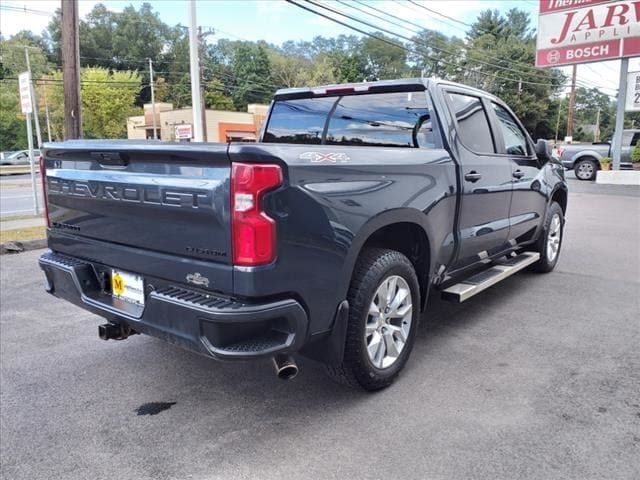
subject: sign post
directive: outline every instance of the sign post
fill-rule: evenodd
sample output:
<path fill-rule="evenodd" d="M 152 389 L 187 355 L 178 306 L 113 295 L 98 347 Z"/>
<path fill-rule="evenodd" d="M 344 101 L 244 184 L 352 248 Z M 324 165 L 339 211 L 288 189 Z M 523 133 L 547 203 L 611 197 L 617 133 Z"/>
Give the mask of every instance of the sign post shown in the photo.
<path fill-rule="evenodd" d="M 30 168 L 32 188 L 34 211 L 35 215 L 39 215 L 35 166 L 33 147 L 33 137 L 31 115 L 33 111 L 33 107 L 30 72 L 24 72 L 19 75 L 19 86 L 21 105 L 21 109 L 26 117 L 26 122 L 30 163 Z"/>
<path fill-rule="evenodd" d="M 613 170 L 619 170 L 620 168 L 622 145 L 622 137 L 624 126 L 624 120 L 625 104 L 627 97 L 627 88 L 628 66 L 629 62 L 628 58 L 623 58 L 621 61 L 619 85 L 618 93 L 616 117 L 615 127 L 611 150 L 613 157 L 612 166 Z"/>

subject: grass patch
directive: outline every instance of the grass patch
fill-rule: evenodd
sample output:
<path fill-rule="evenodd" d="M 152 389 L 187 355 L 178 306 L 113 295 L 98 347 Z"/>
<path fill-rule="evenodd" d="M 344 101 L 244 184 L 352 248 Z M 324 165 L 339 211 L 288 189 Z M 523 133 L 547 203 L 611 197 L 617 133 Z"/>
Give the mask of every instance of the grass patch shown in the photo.
<path fill-rule="evenodd" d="M 24 214 L 20 215 L 8 215 L 0 217 L 0 222 L 5 222 L 9 221 L 20 220 L 36 218 L 42 218 L 41 214 L 37 215 L 31 214 Z"/>
<path fill-rule="evenodd" d="M 3 243 L 15 241 L 24 241 L 29 240 L 42 239 L 46 237 L 46 226 L 35 226 L 37 227 L 32 227 L 9 230 L 0 231 L 0 243 Z"/>

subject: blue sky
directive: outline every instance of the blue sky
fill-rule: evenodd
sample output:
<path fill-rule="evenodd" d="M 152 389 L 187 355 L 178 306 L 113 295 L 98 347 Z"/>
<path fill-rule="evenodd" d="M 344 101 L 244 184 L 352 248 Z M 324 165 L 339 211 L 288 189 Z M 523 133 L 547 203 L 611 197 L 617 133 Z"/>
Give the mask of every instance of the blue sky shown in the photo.
<path fill-rule="evenodd" d="M 199 26 L 215 28 L 216 35 L 207 39 L 212 42 L 219 38 L 262 40 L 277 44 L 287 40 L 310 40 L 317 35 L 334 36 L 341 34 L 358 34 L 345 27 L 307 12 L 282 0 L 197 0 L 197 18 Z M 466 23 L 472 23 L 482 10 L 490 8 L 504 12 L 514 7 L 529 12 L 535 26 L 538 10 L 538 0 L 415 0 L 435 12 L 430 12 L 406 1 L 384 0 L 369 0 L 370 4 L 381 10 L 445 34 L 463 37 L 466 27 L 441 15 L 447 16 Z M 9 36 L 24 28 L 40 34 L 45 28 L 54 12 L 60 5 L 60 0 L 0 0 L 0 6 L 9 8 L 0 9 L 0 32 L 5 36 Z M 578 65 L 578 78 L 605 88 L 607 95 L 616 92 L 619 61 L 602 62 L 602 69 L 598 64 Z M 184 0 L 149 0 L 164 22 L 171 25 L 188 23 L 188 2 Z M 119 11 L 131 4 L 139 8 L 143 1 L 106 0 L 101 2 L 93 0 L 79 0 L 80 15 L 84 17 L 97 3 L 102 3 L 112 10 Z M 341 3 L 326 3 L 333 7 L 363 18 L 367 16 Z M 389 29 L 411 37 L 411 32 L 386 24 Z M 631 63 L 631 70 L 640 70 L 640 62 L 634 59 Z M 362 5 L 346 0 L 347 4 L 362 9 Z M 383 24 L 380 20 L 369 17 L 369 21 L 376 24 Z M 16 12 L 15 8 L 28 8 L 29 12 Z M 564 68 L 565 73 L 570 75 L 570 68 Z"/>
<path fill-rule="evenodd" d="M 203 26 L 217 28 L 223 38 L 234 35 L 251 40 L 261 39 L 273 43 L 281 43 L 286 40 L 311 40 L 315 35 L 332 36 L 344 33 L 355 33 L 346 28 L 300 9 L 281 0 L 197 0 L 198 23 Z M 23 28 L 39 32 L 45 28 L 51 15 L 60 4 L 60 0 L 2 0 L 2 5 L 36 10 L 40 13 L 21 13 L 2 10 L 0 17 L 0 28 L 6 37 Z M 531 13 L 534 19 L 537 13 L 537 2 L 533 0 L 429 0 L 426 4 L 430 9 L 468 23 L 472 23 L 482 9 L 495 8 L 504 11 L 516 6 Z M 402 3 L 391 0 L 378 0 L 370 2 L 374 7 L 404 18 L 409 18 L 415 23 L 450 34 L 463 36 L 465 27 L 407 2 Z M 151 0 L 154 9 L 159 12 L 161 19 L 168 24 L 188 24 L 188 2 L 184 0 Z M 80 13 L 82 17 L 98 3 L 103 3 L 111 9 L 118 11 L 131 4 L 138 8 L 144 2 L 112 0 L 100 2 L 92 0 L 80 0 Z M 334 7 L 362 17 L 362 14 L 339 3 L 333 3 Z M 364 8 L 356 3 L 352 3 L 353 7 Z"/>

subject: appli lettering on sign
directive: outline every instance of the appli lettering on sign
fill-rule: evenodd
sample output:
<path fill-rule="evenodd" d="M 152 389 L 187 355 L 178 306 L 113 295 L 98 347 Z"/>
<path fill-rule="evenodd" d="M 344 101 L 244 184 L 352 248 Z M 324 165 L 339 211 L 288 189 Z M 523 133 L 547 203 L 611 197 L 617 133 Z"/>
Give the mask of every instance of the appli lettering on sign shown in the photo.
<path fill-rule="evenodd" d="M 541 0 L 537 44 L 536 67 L 548 67 L 591 62 L 640 55 L 640 0 Z"/>

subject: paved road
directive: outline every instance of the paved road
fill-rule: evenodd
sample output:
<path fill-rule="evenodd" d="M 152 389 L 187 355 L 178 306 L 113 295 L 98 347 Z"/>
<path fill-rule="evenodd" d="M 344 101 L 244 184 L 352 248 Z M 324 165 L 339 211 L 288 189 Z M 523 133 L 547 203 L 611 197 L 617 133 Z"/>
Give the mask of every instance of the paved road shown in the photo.
<path fill-rule="evenodd" d="M 521 273 L 460 306 L 446 304 L 434 297 L 421 326 L 411 361 L 395 386 L 374 395 L 350 391 L 327 381 L 320 366 L 302 359 L 300 377 L 289 383 L 277 381 L 269 363 L 220 364 L 148 337 L 136 336 L 124 342 L 103 342 L 97 339 L 98 318 L 43 293 L 41 276 L 35 264 L 39 251 L 1 258 L 1 426 L 0 457 L 3 478 L 10 479 L 327 479 L 570 479 L 637 480 L 640 476 L 640 205 L 639 197 L 593 194 L 600 191 L 596 185 L 590 193 L 571 193 L 564 251 L 556 270 L 548 275 Z M 136 415 L 136 409 L 149 402 L 176 402 L 170 408 L 155 415 Z"/>
<path fill-rule="evenodd" d="M 4 217 L 14 215 L 23 215 L 33 213 L 33 196 L 30 175 L 12 175 L 10 176 L 4 176 L 0 177 L 0 216 Z M 38 176 L 37 181 L 37 189 L 39 205 L 42 206 L 41 182 Z"/>

